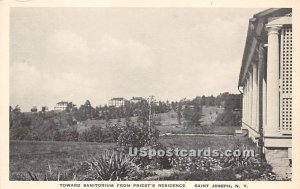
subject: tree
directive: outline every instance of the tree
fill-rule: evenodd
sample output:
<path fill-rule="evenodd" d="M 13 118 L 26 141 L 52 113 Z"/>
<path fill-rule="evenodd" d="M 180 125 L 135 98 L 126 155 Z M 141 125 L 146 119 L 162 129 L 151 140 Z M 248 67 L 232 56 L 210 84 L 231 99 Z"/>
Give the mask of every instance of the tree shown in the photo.
<path fill-rule="evenodd" d="M 42 112 L 46 112 L 48 109 L 48 107 L 44 106 L 42 106 L 41 110 Z"/>
<path fill-rule="evenodd" d="M 11 111 L 16 114 L 22 113 L 21 112 L 21 110 L 19 106 L 20 105 L 16 105 L 14 109 Z"/>
<path fill-rule="evenodd" d="M 96 113 L 95 109 L 92 106 L 89 100 L 87 100 L 84 105 L 81 105 L 77 112 L 73 115 L 75 116 L 77 120 L 84 121 L 88 119 L 88 118 L 92 119 L 90 118 L 95 118 L 97 116 Z"/>
<path fill-rule="evenodd" d="M 65 111 L 67 112 L 71 112 L 75 110 L 74 109 L 76 108 L 76 105 L 71 102 L 68 102 L 67 106 Z"/>
<path fill-rule="evenodd" d="M 31 108 L 31 112 L 37 112 L 38 110 L 36 106 L 34 106 Z"/>
<path fill-rule="evenodd" d="M 182 107 L 181 103 L 179 103 L 177 111 L 177 116 L 178 124 L 181 124 L 181 120 L 182 116 L 181 111 L 182 111 Z"/>
<path fill-rule="evenodd" d="M 183 116 L 186 121 L 189 127 L 190 126 L 199 126 L 200 124 L 199 120 L 200 120 L 202 113 L 202 107 L 198 105 L 195 101 L 187 101 L 185 107 L 183 111 Z"/>
<path fill-rule="evenodd" d="M 12 127 L 13 123 L 13 110 L 12 106 L 9 106 L 9 119 L 10 129 Z"/>

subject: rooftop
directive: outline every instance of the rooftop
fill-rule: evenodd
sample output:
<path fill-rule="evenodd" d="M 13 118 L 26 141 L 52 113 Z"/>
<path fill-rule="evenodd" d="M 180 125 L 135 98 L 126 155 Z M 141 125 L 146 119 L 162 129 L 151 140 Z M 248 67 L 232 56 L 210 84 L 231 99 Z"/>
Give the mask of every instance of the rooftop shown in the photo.
<path fill-rule="evenodd" d="M 286 15 L 292 12 L 292 8 L 272 8 L 260 12 L 254 15 L 253 14 L 253 18 L 250 18 L 248 28 L 246 41 L 242 60 L 242 64 L 240 70 L 239 81 L 238 85 L 239 87 L 244 85 L 244 79 L 248 69 L 251 61 L 254 56 L 255 52 L 254 50 L 258 44 L 259 41 L 267 40 L 262 38 L 265 31 L 264 26 L 267 22 L 269 17 L 281 17 Z"/>

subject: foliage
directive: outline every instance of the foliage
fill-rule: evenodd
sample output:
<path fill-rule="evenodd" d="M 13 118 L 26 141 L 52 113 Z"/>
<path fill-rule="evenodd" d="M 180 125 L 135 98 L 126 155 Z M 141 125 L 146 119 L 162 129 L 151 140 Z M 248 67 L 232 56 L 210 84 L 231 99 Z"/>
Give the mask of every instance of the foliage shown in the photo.
<path fill-rule="evenodd" d="M 31 122 L 31 120 L 27 117 L 23 114 L 25 113 L 22 113 L 18 114 L 13 114 L 11 123 L 12 122 L 10 130 L 10 138 L 12 139 L 16 139 L 23 140 L 27 138 L 30 133 L 31 127 L 30 128 Z"/>
<path fill-rule="evenodd" d="M 182 171 L 172 174 L 171 176 L 160 178 L 162 180 L 209 180 L 225 181 L 226 180 L 230 181 L 239 180 L 275 180 L 279 179 L 272 171 L 272 167 L 268 164 L 254 157 L 247 159 L 236 159 L 228 158 L 236 163 L 228 166 L 226 161 L 222 160 L 222 158 L 200 157 L 184 157 L 178 157 L 172 159 L 172 166 L 176 169 Z"/>
<path fill-rule="evenodd" d="M 170 158 L 171 164 L 174 168 L 180 171 L 195 171 L 199 170 L 206 171 L 210 171 L 214 169 L 219 169 L 221 168 L 221 164 L 220 159 L 209 157 L 205 157 L 199 156 L 201 157 L 174 157 Z"/>
<path fill-rule="evenodd" d="M 75 128 L 69 128 L 71 129 L 67 129 L 57 133 L 55 140 L 58 141 L 78 141 L 79 137 L 79 134 Z"/>
<path fill-rule="evenodd" d="M 117 142 L 119 136 L 123 129 L 122 127 L 114 126 L 110 126 L 107 128 L 102 128 L 99 126 L 92 126 L 91 128 L 84 130 L 81 134 L 80 132 L 78 141 L 95 142 Z"/>
<path fill-rule="evenodd" d="M 159 132 L 155 127 L 151 128 L 149 133 L 149 128 L 147 124 L 145 122 L 141 122 L 138 124 L 133 123 L 135 122 L 128 121 L 125 126 L 122 133 L 119 135 L 118 142 L 119 146 L 122 146 L 127 148 L 130 147 L 141 147 L 149 145 L 153 145 L 157 143 L 159 136 Z"/>
<path fill-rule="evenodd" d="M 243 154 L 243 152 L 247 152 L 247 150 L 249 150 L 247 146 L 241 145 L 243 146 L 236 146 L 232 151 L 238 150 L 238 151 L 242 152 L 239 156 L 235 156 L 232 154 L 229 156 L 225 156 L 223 152 L 223 157 L 225 157 L 222 159 L 223 167 L 232 167 L 251 166 L 259 166 L 264 162 L 257 153 L 257 155 L 251 154 L 253 155 L 247 154 Z M 221 149 L 219 152 L 221 152 L 222 153 Z"/>
<path fill-rule="evenodd" d="M 96 158 L 92 161 L 88 163 L 90 167 L 87 174 L 88 174 L 88 178 L 92 180 L 108 180 L 112 181 L 121 180 L 126 180 L 130 179 L 135 171 L 134 165 L 128 155 L 127 155 L 113 151 L 106 151 L 106 152 L 102 154 Z"/>
<path fill-rule="evenodd" d="M 77 180 L 76 174 L 76 168 L 71 169 L 67 170 L 61 170 L 58 168 L 54 169 L 50 164 L 49 161 L 47 167 L 49 169 L 42 174 L 38 174 L 28 170 L 27 173 L 24 177 L 25 180 L 38 181 L 58 181 L 73 180 Z"/>
<path fill-rule="evenodd" d="M 75 120 L 84 121 L 88 119 L 97 118 L 98 116 L 96 111 L 95 108 L 93 108 L 89 100 L 88 100 L 84 103 L 86 104 L 81 105 L 77 111 L 74 111 L 74 117 L 77 119 Z M 71 106 L 73 106 L 73 104 L 68 105 Z M 72 109 L 71 107 L 70 109 Z M 67 109 L 68 111 L 68 108 Z"/>
<path fill-rule="evenodd" d="M 159 157 L 157 156 L 150 158 L 147 156 L 140 156 L 138 153 L 137 157 L 136 155 L 133 162 L 140 168 L 145 169 L 169 169 L 172 167 L 170 159 L 166 156 Z M 157 143 L 150 146 L 145 146 L 143 147 L 147 150 L 151 149 L 160 150 L 165 150 L 166 152 L 166 147 L 159 143 Z"/>
<path fill-rule="evenodd" d="M 235 126 L 240 127 L 241 125 L 241 112 L 234 112 L 231 110 L 225 109 L 223 113 L 219 114 L 218 115 L 214 123 L 212 124 L 215 126 Z"/>
<path fill-rule="evenodd" d="M 37 112 L 38 110 L 36 106 L 35 106 L 31 108 L 31 112 Z"/>
<path fill-rule="evenodd" d="M 191 104 L 187 104 L 184 109 L 183 112 L 183 116 L 187 124 L 187 126 L 199 126 L 200 124 L 199 119 L 200 121 L 202 109 L 198 104 L 191 102 Z"/>
<path fill-rule="evenodd" d="M 77 141 L 79 137 L 76 137 L 76 129 L 71 127 L 74 123 L 70 114 L 71 113 L 63 112 L 57 113 L 52 111 L 50 112 L 26 113 L 16 113 L 12 111 L 10 113 L 10 140 L 40 140 L 49 141 L 58 140 Z M 72 138 L 68 137 L 64 137 L 70 135 L 75 136 Z"/>

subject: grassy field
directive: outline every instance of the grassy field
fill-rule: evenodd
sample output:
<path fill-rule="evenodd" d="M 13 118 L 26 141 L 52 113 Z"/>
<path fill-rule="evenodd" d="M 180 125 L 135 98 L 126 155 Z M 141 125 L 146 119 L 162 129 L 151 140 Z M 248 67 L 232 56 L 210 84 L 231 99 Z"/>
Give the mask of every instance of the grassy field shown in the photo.
<path fill-rule="evenodd" d="M 76 142 L 30 141 L 10 141 L 10 180 L 29 180 L 28 170 L 41 175 L 50 169 L 57 170 L 69 170 L 77 166 L 81 163 L 88 160 L 92 157 L 108 149 L 112 149 L 118 146 L 114 143 L 102 143 Z M 220 110 L 215 107 L 204 107 L 203 111 L 202 124 L 207 126 L 185 128 L 183 125 L 178 125 L 177 118 L 177 114 L 174 112 L 156 115 L 153 119 L 161 123 L 157 128 L 161 134 L 168 133 L 181 133 L 186 134 L 190 133 L 219 134 L 233 134 L 238 127 L 221 127 L 211 126 L 211 124 L 222 110 Z M 200 149 L 209 147 L 213 149 L 221 149 L 219 148 L 233 149 L 235 146 L 244 144 L 254 149 L 257 149 L 250 140 L 245 137 L 231 136 L 164 136 L 160 138 L 160 142 L 166 146 L 169 146 L 173 148 Z M 106 123 L 104 120 L 87 120 L 87 121 L 74 126 L 79 133 L 90 127 L 95 126 L 105 127 Z M 119 120 L 115 119 L 110 121 L 115 124 L 119 121 L 124 124 L 125 119 Z"/>
<path fill-rule="evenodd" d="M 171 133 L 178 134 L 209 134 L 230 135 L 234 135 L 235 131 L 240 129 L 240 127 L 232 126 L 199 126 L 197 127 L 191 127 L 183 128 L 180 130 L 173 130 L 173 132 Z"/>
<path fill-rule="evenodd" d="M 116 147 L 116 143 L 104 143 L 74 142 L 62 142 L 20 141 L 10 141 L 10 180 L 29 180 L 28 170 L 38 175 L 42 175 L 49 170 L 49 164 L 52 170 L 70 170 L 75 167 L 77 167 L 81 163 L 90 159 L 94 156 L 108 149 L 112 149 Z M 234 149 L 236 146 L 244 144 L 251 149 L 257 150 L 256 146 L 251 141 L 251 140 L 245 137 L 235 136 L 165 136 L 160 138 L 160 142 L 165 146 L 174 148 L 197 149 L 203 149 L 209 147 L 212 149 Z"/>
<path fill-rule="evenodd" d="M 154 114 L 153 120 L 157 122 L 161 122 L 159 123 L 163 126 L 178 125 L 177 114 L 176 112 L 172 111 L 171 111 L 167 113 Z"/>
<path fill-rule="evenodd" d="M 165 136 L 160 138 L 160 141 L 163 145 L 168 146 L 173 148 L 196 149 L 208 148 L 209 147 L 212 149 L 233 149 L 237 146 L 245 145 L 246 146 L 250 148 L 250 149 L 257 150 L 257 148 L 255 145 L 249 138 L 240 136 L 182 136 L 178 135 L 176 136 Z"/>
<path fill-rule="evenodd" d="M 180 133 L 182 131 L 183 127 L 183 125 L 160 125 L 162 126 L 157 126 L 155 127 L 159 130 L 160 134 L 171 133 L 176 133 L 176 132 Z"/>
<path fill-rule="evenodd" d="M 183 125 L 179 125 L 177 118 L 177 113 L 173 111 L 166 113 L 154 114 L 153 119 L 156 123 L 161 123 L 155 127 L 159 130 L 161 134 L 168 133 L 204 133 L 227 134 L 233 134 L 237 128 L 225 127 L 227 128 L 221 127 L 210 127 L 215 120 L 217 116 L 223 112 L 224 109 L 213 106 L 204 106 L 202 109 L 202 116 L 200 120 L 202 127 L 184 128 Z M 107 124 L 105 120 L 88 120 L 73 126 L 76 127 L 78 132 L 81 133 L 86 130 L 94 126 L 105 128 Z M 118 124 L 125 125 L 125 117 L 120 119 L 110 119 L 111 124 Z M 131 117 L 130 119 L 136 123 L 137 117 Z"/>
<path fill-rule="evenodd" d="M 92 127 L 93 126 L 104 128 L 105 128 L 107 123 L 106 120 L 89 120 L 89 119 L 85 121 L 77 124 L 71 127 L 75 127 L 79 133 L 81 133 L 86 130 Z M 125 118 L 122 118 L 118 119 L 110 119 L 110 124 L 114 125 L 116 124 L 125 125 L 126 120 Z M 137 121 L 137 117 L 130 117 L 130 120 L 134 122 L 136 122 Z"/>
<path fill-rule="evenodd" d="M 105 143 L 101 144 L 97 143 L 81 142 L 63 142 L 41 141 L 11 141 L 10 144 L 10 180 L 28 180 L 28 176 L 27 172 L 31 171 L 35 173 L 43 173 L 49 169 L 49 165 L 54 169 L 68 170 L 76 166 L 81 162 L 91 158 L 91 157 L 108 149 L 114 148 L 117 145 L 113 143 Z"/>
<path fill-rule="evenodd" d="M 235 131 L 240 129 L 240 127 L 234 126 L 205 126 L 189 127 L 185 127 L 182 125 L 168 125 L 164 126 L 162 125 L 160 126 L 156 126 L 156 127 L 160 132 L 160 134 L 170 133 L 177 134 L 210 134 L 229 135 L 234 135 Z"/>

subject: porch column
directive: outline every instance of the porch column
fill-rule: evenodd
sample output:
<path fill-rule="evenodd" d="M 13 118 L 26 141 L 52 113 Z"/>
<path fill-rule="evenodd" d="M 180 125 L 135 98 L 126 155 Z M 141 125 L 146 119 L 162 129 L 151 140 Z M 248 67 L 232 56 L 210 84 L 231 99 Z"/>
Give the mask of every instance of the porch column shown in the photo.
<path fill-rule="evenodd" d="M 244 124 L 245 120 L 245 94 L 246 96 L 245 84 L 243 88 L 243 92 L 242 101 L 243 99 L 242 104 L 242 121 Z M 243 124 L 242 125 L 243 127 Z"/>
<path fill-rule="evenodd" d="M 279 57 L 279 31 L 282 27 L 278 25 L 267 25 L 268 33 L 268 42 L 267 65 L 267 115 L 266 135 L 269 135 L 278 134 L 279 130 L 279 123 L 280 115 L 279 106 L 280 102 L 279 97 L 279 64 L 280 66 Z"/>
<path fill-rule="evenodd" d="M 253 109 L 253 76 L 251 72 L 249 72 L 249 119 L 250 119 L 249 121 L 249 125 L 253 128 L 253 111 L 252 113 Z"/>
<path fill-rule="evenodd" d="M 245 82 L 243 90 L 243 94 L 244 104 L 243 113 L 244 111 L 243 115 L 244 117 L 243 118 L 243 122 L 246 123 L 246 113 L 247 105 L 246 107 L 247 95 L 247 89 L 246 91 L 247 87 L 245 86 L 247 86 L 246 82 Z"/>
<path fill-rule="evenodd" d="M 257 63 L 255 62 L 253 62 L 252 77 L 252 92 L 253 90 L 252 97 L 252 127 L 258 131 L 258 126 L 257 122 L 258 114 L 257 116 L 258 112 L 258 81 L 257 76 L 258 78 L 257 69 Z"/>
<path fill-rule="evenodd" d="M 249 124 L 249 84 L 247 76 L 246 77 L 246 109 L 245 116 L 246 120 L 245 118 L 246 122 L 245 122 L 248 126 Z"/>
<path fill-rule="evenodd" d="M 264 60 L 262 67 L 262 126 L 263 131 L 266 129 L 267 125 L 267 91 L 266 74 L 266 63 Z"/>

